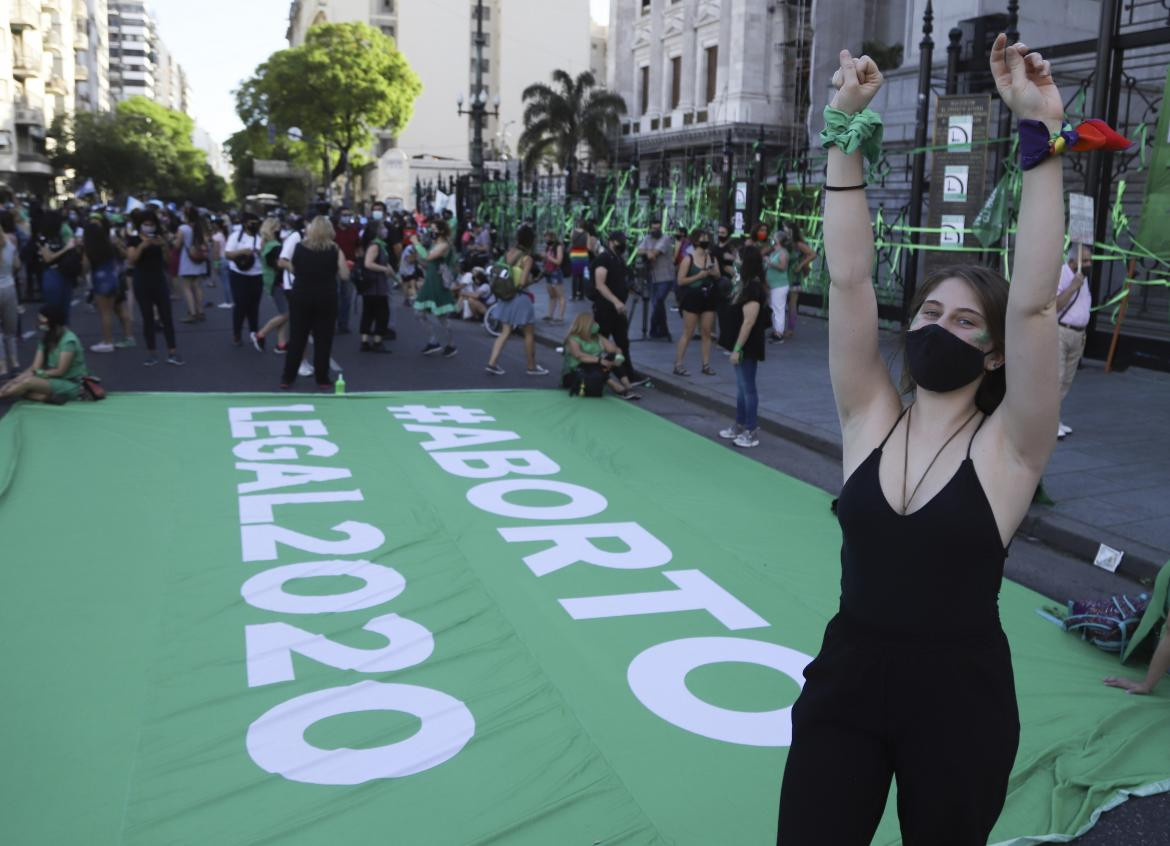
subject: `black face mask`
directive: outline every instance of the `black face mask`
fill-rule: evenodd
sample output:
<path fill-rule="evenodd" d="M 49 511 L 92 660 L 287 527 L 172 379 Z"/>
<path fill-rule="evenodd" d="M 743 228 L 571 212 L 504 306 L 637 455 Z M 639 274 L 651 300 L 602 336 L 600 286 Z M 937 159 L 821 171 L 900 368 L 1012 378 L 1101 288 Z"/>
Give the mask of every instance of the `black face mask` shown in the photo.
<path fill-rule="evenodd" d="M 701 240 L 703 241 L 699 241 L 697 245 L 702 249 L 705 250 L 709 247 L 709 241 L 705 240 Z"/>
<path fill-rule="evenodd" d="M 930 324 L 920 329 L 908 332 L 906 336 L 906 355 L 910 375 L 918 386 L 933 392 L 944 393 L 960 389 L 972 383 L 984 372 L 984 360 L 988 354 L 961 339 L 937 324 Z"/>

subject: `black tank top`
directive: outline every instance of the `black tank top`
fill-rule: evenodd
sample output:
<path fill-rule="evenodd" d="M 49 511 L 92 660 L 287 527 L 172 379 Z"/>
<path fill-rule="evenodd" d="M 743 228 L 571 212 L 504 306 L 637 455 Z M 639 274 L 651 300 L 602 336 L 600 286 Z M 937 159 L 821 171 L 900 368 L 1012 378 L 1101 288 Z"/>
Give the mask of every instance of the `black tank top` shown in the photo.
<path fill-rule="evenodd" d="M 841 613 L 847 620 L 895 635 L 909 635 L 926 639 L 936 636 L 975 637 L 999 634 L 998 598 L 1007 551 L 1003 548 L 997 523 L 971 459 L 971 444 L 987 417 L 983 417 L 969 443 L 966 457 L 950 481 L 922 508 L 902 516 L 890 506 L 880 485 L 879 466 L 883 449 L 898 424 L 845 482 L 838 504 L 838 517 L 843 533 Z"/>
<path fill-rule="evenodd" d="M 336 281 L 338 274 L 338 248 L 334 246 L 321 250 L 308 249 L 302 242 L 295 247 L 291 263 L 293 267 L 294 277 L 294 291 L 299 294 L 310 295 L 331 294 L 336 292 Z"/>

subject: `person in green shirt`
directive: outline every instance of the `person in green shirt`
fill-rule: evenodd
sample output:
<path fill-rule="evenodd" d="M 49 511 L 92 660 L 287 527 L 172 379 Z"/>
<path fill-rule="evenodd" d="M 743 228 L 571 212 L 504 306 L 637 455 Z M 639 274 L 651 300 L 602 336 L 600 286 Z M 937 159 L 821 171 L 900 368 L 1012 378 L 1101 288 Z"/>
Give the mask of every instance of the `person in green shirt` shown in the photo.
<path fill-rule="evenodd" d="M 289 310 L 283 277 L 285 272 L 279 269 L 278 262 L 282 246 L 278 238 L 280 223 L 279 219 L 271 217 L 266 219 L 260 228 L 259 233 L 262 243 L 260 250 L 261 277 L 264 292 L 272 297 L 277 313 L 259 330 L 251 335 L 251 339 L 258 352 L 262 351 L 265 345 L 265 340 L 273 331 L 277 331 L 277 344 L 275 352 L 283 355 L 287 346 L 288 334 Z"/>
<path fill-rule="evenodd" d="M 31 366 L 11 382 L 0 388 L 0 399 L 21 398 L 33 401 L 61 404 L 81 397 L 83 377 L 88 375 L 82 344 L 76 335 L 66 326 L 63 309 L 55 305 L 45 305 L 40 308 L 38 323 L 42 338 Z"/>
<path fill-rule="evenodd" d="M 789 234 L 782 228 L 778 228 L 774 238 L 774 248 L 766 257 L 766 280 L 770 293 L 772 313 L 772 328 L 770 340 L 778 343 L 783 340 L 783 334 L 786 328 L 786 311 L 788 302 L 790 282 L 789 273 Z"/>
<path fill-rule="evenodd" d="M 618 347 L 608 338 L 600 335 L 600 327 L 590 312 L 581 312 L 575 319 L 565 340 L 562 370 L 562 386 L 566 388 L 577 386 L 583 369 L 600 368 L 607 377 L 607 384 L 618 396 L 628 400 L 638 400 L 642 397 L 631 390 L 632 386 L 627 376 L 618 377 L 612 372 L 623 363 L 624 358 Z"/>

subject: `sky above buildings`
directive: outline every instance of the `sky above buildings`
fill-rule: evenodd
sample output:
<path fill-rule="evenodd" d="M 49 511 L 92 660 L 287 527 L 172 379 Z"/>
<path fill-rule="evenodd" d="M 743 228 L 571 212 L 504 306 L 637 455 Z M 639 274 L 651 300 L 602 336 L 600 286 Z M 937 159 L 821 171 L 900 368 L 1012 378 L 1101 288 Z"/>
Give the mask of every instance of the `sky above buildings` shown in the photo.
<path fill-rule="evenodd" d="M 286 35 L 290 0 L 205 0 L 195 5 L 188 0 L 152 0 L 161 37 L 186 71 L 191 91 L 192 117 L 220 143 L 242 127 L 235 113 L 232 92 L 271 53 L 287 47 Z M 602 23 L 608 23 L 609 0 L 589 0 L 593 18 Z"/>

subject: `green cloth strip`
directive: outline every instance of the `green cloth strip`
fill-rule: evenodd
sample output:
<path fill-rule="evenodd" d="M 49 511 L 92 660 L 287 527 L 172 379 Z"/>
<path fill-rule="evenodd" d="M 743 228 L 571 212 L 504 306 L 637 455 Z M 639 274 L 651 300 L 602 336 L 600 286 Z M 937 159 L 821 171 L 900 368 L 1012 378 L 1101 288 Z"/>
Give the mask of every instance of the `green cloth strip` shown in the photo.
<path fill-rule="evenodd" d="M 872 110 L 866 109 L 858 113 L 851 115 L 827 105 L 824 110 L 825 128 L 820 132 L 821 147 L 836 146 L 849 156 L 860 149 L 864 159 L 872 165 L 880 158 L 883 130 L 881 116 Z"/>

